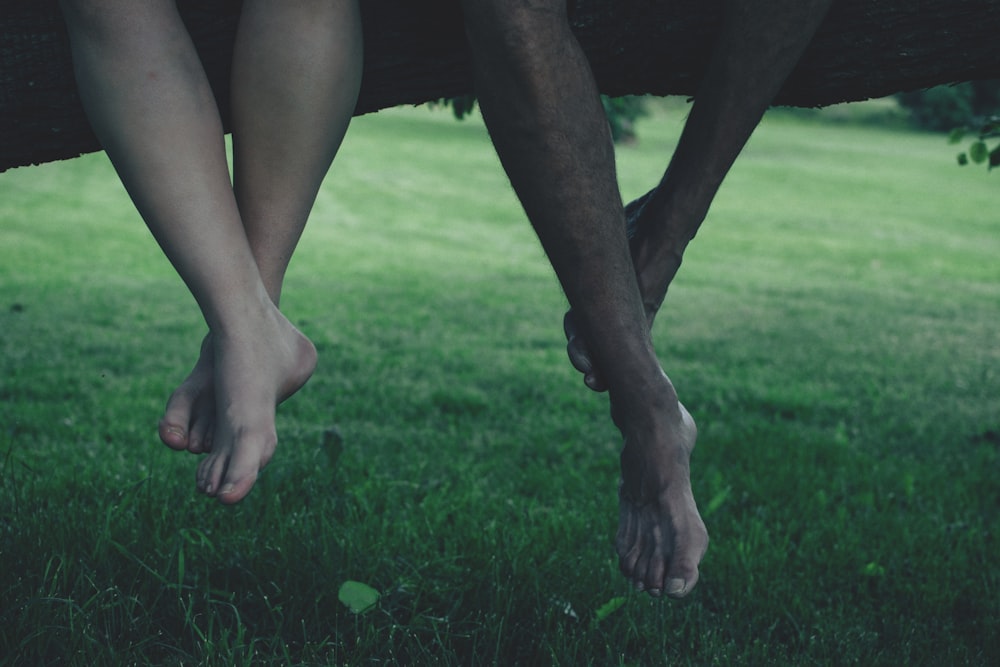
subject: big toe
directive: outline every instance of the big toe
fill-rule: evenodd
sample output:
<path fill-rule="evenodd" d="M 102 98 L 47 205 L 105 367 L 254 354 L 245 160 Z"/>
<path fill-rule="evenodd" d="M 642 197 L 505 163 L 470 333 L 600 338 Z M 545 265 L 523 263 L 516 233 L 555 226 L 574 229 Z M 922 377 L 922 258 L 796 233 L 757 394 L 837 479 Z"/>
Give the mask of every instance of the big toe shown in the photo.
<path fill-rule="evenodd" d="M 159 435 L 164 444 L 174 449 L 187 449 L 190 444 L 190 430 L 197 401 L 197 394 L 188 390 L 186 386 L 182 385 L 173 393 L 168 401 L 164 414 L 159 423 Z"/>
<path fill-rule="evenodd" d="M 679 598 L 686 596 L 697 584 L 699 577 L 699 564 L 707 548 L 708 540 L 707 533 L 702 526 L 701 531 L 696 531 L 680 544 L 674 553 L 666 574 L 663 592 L 670 597 Z"/>
<path fill-rule="evenodd" d="M 670 572 L 666 578 L 663 591 L 667 596 L 675 598 L 681 598 L 686 596 L 695 586 L 699 577 L 698 569 L 696 568 L 679 570 Z"/>
<path fill-rule="evenodd" d="M 258 479 L 260 470 L 268 463 L 276 444 L 276 437 L 272 431 L 260 438 L 238 438 L 228 452 L 210 455 L 215 460 L 211 463 L 204 461 L 205 468 L 200 486 L 207 494 L 215 497 L 224 504 L 232 504 L 238 502 L 248 495 Z"/>
<path fill-rule="evenodd" d="M 219 490 L 216 495 L 217 500 L 223 504 L 234 504 L 240 501 L 247 496 L 257 481 L 258 475 L 258 471 L 253 471 L 231 481 L 225 481 Z"/>
<path fill-rule="evenodd" d="M 188 442 L 189 442 L 187 429 L 169 416 L 165 415 L 159 422 L 158 427 L 158 433 L 161 441 L 169 447 L 175 450 L 183 450 L 188 448 Z"/>
<path fill-rule="evenodd" d="M 186 449 L 194 453 L 201 453 L 210 450 L 215 419 L 215 409 L 214 394 L 211 390 L 211 385 L 199 385 L 189 380 L 175 391 L 168 401 L 164 414 L 160 421 L 159 428 L 160 439 L 172 449 Z"/>

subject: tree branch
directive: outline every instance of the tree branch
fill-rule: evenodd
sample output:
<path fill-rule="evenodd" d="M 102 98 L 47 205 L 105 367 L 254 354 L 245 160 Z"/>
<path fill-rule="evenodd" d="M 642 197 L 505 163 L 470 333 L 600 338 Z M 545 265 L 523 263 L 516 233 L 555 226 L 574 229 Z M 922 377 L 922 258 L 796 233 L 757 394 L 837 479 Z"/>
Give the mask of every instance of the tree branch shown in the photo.
<path fill-rule="evenodd" d="M 810 48 L 778 97 L 778 104 L 813 106 L 878 97 L 901 91 L 966 80 L 1000 78 L 1000 4 L 989 0 L 837 0 Z M 0 171 L 16 166 L 67 158 L 99 149 L 76 96 L 67 38 L 56 0 L 0 0 Z M 721 18 L 722 0 L 576 0 L 572 15 L 575 31 L 593 67 L 600 89 L 607 94 L 693 94 L 707 62 Z M 365 76 L 357 113 L 405 104 L 413 104 L 472 92 L 471 72 L 458 0 L 362 0 L 366 38 Z M 227 117 L 229 64 L 240 0 L 180 0 L 181 10 L 200 52 L 222 110 Z"/>

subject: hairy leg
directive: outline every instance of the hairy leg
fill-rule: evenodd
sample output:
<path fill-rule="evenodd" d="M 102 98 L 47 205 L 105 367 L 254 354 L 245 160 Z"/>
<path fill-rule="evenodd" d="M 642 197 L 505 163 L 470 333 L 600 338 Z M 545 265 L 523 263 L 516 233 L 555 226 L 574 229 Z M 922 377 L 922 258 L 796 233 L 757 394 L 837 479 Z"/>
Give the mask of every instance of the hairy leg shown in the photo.
<path fill-rule="evenodd" d="M 711 61 L 670 164 L 658 187 L 628 207 L 633 233 L 631 249 L 646 316 L 650 326 L 681 263 L 683 253 L 701 225 L 722 182 L 777 93 L 805 50 L 826 14 L 832 0 L 773 0 L 763 3 L 746 0 L 728 0 L 724 25 Z M 569 355 L 574 366 L 584 374 L 587 385 L 596 390 L 607 388 L 590 358 L 585 337 L 578 335 L 575 316 L 571 311 L 565 321 Z"/>
<path fill-rule="evenodd" d="M 248 492 L 260 467 L 268 461 L 275 447 L 274 408 L 279 399 L 295 392 L 308 378 L 315 363 L 315 349 L 280 313 L 270 299 L 250 250 L 229 179 L 222 128 L 213 96 L 195 51 L 172 0 L 133 3 L 128 0 L 64 0 L 63 7 L 70 35 L 80 93 L 93 126 L 144 220 L 195 298 L 212 332 L 217 418 L 212 446 L 243 452 L 239 467 L 230 466 L 219 480 L 202 488 L 226 501 L 236 501 Z"/>
<path fill-rule="evenodd" d="M 284 274 L 323 180 L 345 134 L 356 103 L 361 77 L 362 50 L 360 17 L 356 0 L 306 0 L 276 3 L 265 0 L 248 0 L 243 6 L 235 48 L 232 83 L 235 192 L 246 235 L 266 289 L 275 304 L 279 303 Z M 209 440 L 214 421 L 213 346 L 205 344 L 195 368 L 170 399 L 161 427 L 161 438 L 169 445 L 195 452 L 212 451 L 199 468 L 199 484 L 212 485 L 233 455 L 229 452 L 213 449 Z"/>
<path fill-rule="evenodd" d="M 625 440 L 621 459 L 620 526 L 617 547 L 623 572 L 640 588 L 655 594 L 685 595 L 698 580 L 697 566 L 707 546 L 707 535 L 690 491 L 688 462 L 695 438 L 694 425 L 660 367 L 653 350 L 626 238 L 624 213 L 617 187 L 610 135 L 590 69 L 568 25 L 565 4 L 559 0 L 474 2 L 465 2 L 467 28 L 473 52 L 477 94 L 498 154 L 555 270 L 601 367 L 606 368 L 613 416 Z"/>

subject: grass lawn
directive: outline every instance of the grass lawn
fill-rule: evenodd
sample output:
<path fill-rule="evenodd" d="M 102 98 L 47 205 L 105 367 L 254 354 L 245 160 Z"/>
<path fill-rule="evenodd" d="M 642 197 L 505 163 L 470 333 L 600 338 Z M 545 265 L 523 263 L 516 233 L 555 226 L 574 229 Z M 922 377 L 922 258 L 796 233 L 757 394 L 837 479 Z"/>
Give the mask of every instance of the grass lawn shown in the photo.
<path fill-rule="evenodd" d="M 0 174 L 0 663 L 97 665 L 404 664 L 481 665 L 1000 664 L 1000 219 L 1000 175 L 955 166 L 944 137 L 782 111 L 767 118 L 727 181 L 668 298 L 655 332 L 659 354 L 701 430 L 693 465 L 693 486 L 712 538 L 697 590 L 685 601 L 652 600 L 631 591 L 617 571 L 614 553 L 618 436 L 608 418 L 606 398 L 588 392 L 565 358 L 561 324 L 565 301 L 477 120 L 457 123 L 445 112 L 404 108 L 357 119 L 325 186 L 287 279 L 282 307 L 318 346 L 321 364 L 311 382 L 279 411 L 280 450 L 248 499 L 228 509 L 193 493 L 194 458 L 159 445 L 155 428 L 163 403 L 195 359 L 203 328 L 194 303 L 142 225 L 103 155 Z M 620 149 L 619 171 L 625 198 L 639 195 L 658 178 L 680 131 L 684 109 L 666 103 L 639 126 L 640 144 Z M 360 582 L 381 594 L 375 608 L 355 614 L 337 596 L 346 581 Z"/>

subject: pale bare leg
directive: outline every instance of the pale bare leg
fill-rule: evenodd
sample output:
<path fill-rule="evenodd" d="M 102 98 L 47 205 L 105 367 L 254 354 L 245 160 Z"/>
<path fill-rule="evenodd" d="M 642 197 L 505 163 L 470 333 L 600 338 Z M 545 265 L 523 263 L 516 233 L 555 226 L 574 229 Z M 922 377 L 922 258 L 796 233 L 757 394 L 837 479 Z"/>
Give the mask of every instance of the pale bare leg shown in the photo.
<path fill-rule="evenodd" d="M 235 184 L 236 196 L 248 241 L 271 299 L 278 305 L 285 270 L 304 227 L 319 188 L 347 130 L 360 87 L 362 52 L 360 17 L 356 0 L 304 0 L 297 2 L 271 2 L 267 0 L 248 0 L 243 6 L 235 47 L 232 88 Z M 159 430 L 165 444 L 196 453 L 212 451 L 199 468 L 199 479 L 210 480 L 227 453 L 211 449 L 215 411 L 212 345 L 204 344 L 195 368 L 170 399 Z"/>
<path fill-rule="evenodd" d="M 89 118 L 144 220 L 196 299 L 213 334 L 217 420 L 211 446 L 232 453 L 200 486 L 225 502 L 240 500 L 250 489 L 260 468 L 269 460 L 275 448 L 274 409 L 279 398 L 294 392 L 308 379 L 316 362 L 313 345 L 286 320 L 270 299 L 250 249 L 229 180 L 221 124 L 211 90 L 173 0 L 134 3 L 129 0 L 63 0 L 78 83 Z"/>
<path fill-rule="evenodd" d="M 493 141 L 515 189 L 545 248 L 601 368 L 606 368 L 614 419 L 624 437 L 619 533 L 617 548 L 623 573 L 640 588 L 654 594 L 685 595 L 695 585 L 708 538 L 691 493 L 688 464 L 695 437 L 694 426 L 655 357 L 627 243 L 623 208 L 617 188 L 613 151 L 606 121 L 589 67 L 568 25 L 565 2 L 559 0 L 467 2 L 463 3 L 474 60 L 477 92 Z"/>
<path fill-rule="evenodd" d="M 629 206 L 629 222 L 635 232 L 630 245 L 647 320 L 650 327 L 680 266 L 683 253 L 701 225 L 722 182 L 777 93 L 798 62 L 826 14 L 833 0 L 771 0 L 764 2 L 729 0 L 726 7 L 726 19 L 712 58 L 672 160 L 658 187 Z M 572 310 L 565 321 L 570 361 L 583 373 L 586 385 L 599 392 L 607 387 L 591 360 L 584 337 L 579 334 Z"/>

